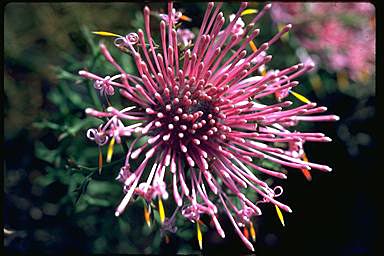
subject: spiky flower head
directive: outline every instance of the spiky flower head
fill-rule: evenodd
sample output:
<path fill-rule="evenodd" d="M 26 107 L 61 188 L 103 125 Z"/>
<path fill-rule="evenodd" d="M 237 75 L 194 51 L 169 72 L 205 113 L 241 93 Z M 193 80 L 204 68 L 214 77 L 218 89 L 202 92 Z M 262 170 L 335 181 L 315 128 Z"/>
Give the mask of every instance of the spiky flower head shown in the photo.
<path fill-rule="evenodd" d="M 169 1 L 167 20 L 160 21 L 160 38 L 155 49 L 155 41 L 152 37 L 150 27 L 150 8 L 144 7 L 145 34 L 141 29 L 124 37 L 118 36 L 114 43 L 133 55 L 139 76 L 128 74 L 113 58 L 104 44 L 100 45 L 102 54 L 116 69 L 118 73 L 103 77 L 83 70 L 78 73 L 82 76 L 94 80 L 96 89 L 100 89 L 105 98 L 117 91 L 126 99 L 127 107 L 120 110 L 110 106 L 104 111 L 87 108 L 86 114 L 106 120 L 100 127 L 88 130 L 88 137 L 100 146 L 109 143 L 107 162 L 111 157 L 113 145 L 122 142 L 123 137 L 134 138 L 127 151 L 126 160 L 117 178 L 123 185 L 125 194 L 114 215 L 120 216 L 135 194 L 149 202 L 145 207 L 146 222 L 150 225 L 150 202 L 157 198 L 159 215 L 165 231 L 177 232 L 173 226 L 175 217 L 178 213 L 197 225 L 197 234 L 200 247 L 202 246 L 201 215 L 208 215 L 220 236 L 226 237 L 220 225 L 220 209 L 228 216 L 240 238 L 251 251 L 255 248 L 240 228 L 250 227 L 252 238 L 255 234 L 251 219 L 262 214 L 259 203 L 270 203 L 275 205 L 281 218 L 281 210 L 291 212 L 291 208 L 275 199 L 283 192 L 281 187 L 272 188 L 258 176 L 262 173 L 281 179 L 287 178 L 283 172 L 269 169 L 260 165 L 260 159 L 284 166 L 307 171 L 313 169 L 329 172 L 331 167 L 306 161 L 303 157 L 303 142 L 327 142 L 332 140 L 321 133 L 305 133 L 288 129 L 301 121 L 337 121 L 337 116 L 331 115 L 311 116 L 326 111 L 326 107 L 318 107 L 304 98 L 307 102 L 299 107 L 291 108 L 292 102 L 284 100 L 268 106 L 260 102 L 261 98 L 277 95 L 280 101 L 299 83 L 295 79 L 314 67 L 302 63 L 282 69 L 259 73 L 261 67 L 269 62 L 273 56 L 265 54 L 269 47 L 292 27 L 287 25 L 277 34 L 257 48 L 253 41 L 259 34 L 260 30 L 255 28 L 255 24 L 272 5 L 266 5 L 247 26 L 239 20 L 243 13 L 254 13 L 246 10 L 247 3 L 242 3 L 237 13 L 232 16 L 228 25 L 224 27 L 225 19 L 220 9 L 223 3 L 208 3 L 199 33 L 188 48 L 178 41 L 173 6 Z M 172 217 L 166 218 L 162 199 L 172 198 L 177 206 Z M 249 200 L 245 194 L 246 190 L 254 190 L 258 196 L 258 201 Z M 130 166 L 133 162 L 139 162 L 137 169 Z"/>

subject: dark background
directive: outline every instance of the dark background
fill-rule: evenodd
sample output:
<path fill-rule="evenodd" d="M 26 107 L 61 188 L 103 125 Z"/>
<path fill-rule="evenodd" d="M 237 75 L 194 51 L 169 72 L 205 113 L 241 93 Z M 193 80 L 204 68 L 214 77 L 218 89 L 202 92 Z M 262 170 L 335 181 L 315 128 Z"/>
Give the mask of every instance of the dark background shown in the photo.
<path fill-rule="evenodd" d="M 94 3 L 36 4 L 12 3 L 5 6 L 4 21 L 4 144 L 4 187 L 3 216 L 4 228 L 15 231 L 12 235 L 5 235 L 3 244 L 7 254 L 16 252 L 27 253 L 139 253 L 180 253 L 199 254 L 194 225 L 185 224 L 186 230 L 184 238 L 173 236 L 169 245 L 160 240 L 157 232 L 145 230 L 141 204 L 134 204 L 123 220 L 116 220 L 112 212 L 120 197 L 121 189 L 117 183 L 110 184 L 117 173 L 106 173 L 91 180 L 87 192 L 99 196 L 97 200 L 81 198 L 78 204 L 74 204 L 77 194 L 73 192 L 82 185 L 88 173 L 74 173 L 69 171 L 73 162 L 95 167 L 97 152 L 93 144 L 85 140 L 85 131 L 92 126 L 84 121 L 83 107 L 92 105 L 92 98 L 76 74 L 77 70 L 89 66 L 93 48 L 101 38 L 89 34 L 89 31 L 103 30 L 124 34 L 140 27 L 142 5 L 131 3 L 112 4 Z M 351 90 L 342 90 L 338 87 L 335 74 L 320 68 L 317 72 L 323 81 L 327 81 L 327 88 L 323 87 L 319 93 L 314 93 L 309 86 L 299 91 L 320 105 L 328 106 L 329 112 L 340 116 L 340 121 L 333 123 L 319 123 L 309 128 L 323 132 L 334 140 L 330 143 L 306 144 L 306 151 L 310 161 L 327 164 L 334 169 L 331 173 L 312 172 L 313 180 L 309 183 L 298 170 L 289 170 L 289 179 L 280 183 L 284 188 L 284 200 L 293 210 L 292 214 L 284 214 L 286 226 L 282 227 L 272 206 L 262 207 L 263 215 L 254 222 L 257 228 L 256 255 L 375 255 L 379 240 L 378 215 L 377 208 L 380 203 L 374 197 L 374 173 L 382 171 L 374 165 L 377 155 L 376 130 L 378 126 L 376 115 L 375 70 L 366 85 L 350 81 Z M 230 255 L 249 254 L 238 238 L 228 220 L 223 217 L 223 226 L 227 236 L 223 241 L 211 230 L 204 233 L 204 254 Z M 189 27 L 199 26 L 206 4 L 180 5 L 193 20 Z M 278 54 L 283 63 L 297 62 L 294 52 L 290 46 L 277 42 Z M 276 30 L 267 14 L 260 26 L 266 34 L 274 35 Z M 236 10 L 238 4 L 224 4 L 224 11 L 227 15 Z M 109 197 L 100 198 L 99 193 L 106 185 Z M 165 7 L 160 4 L 151 4 L 152 10 Z M 96 62 L 95 67 L 103 67 L 103 62 Z M 304 84 L 309 84 L 307 78 L 303 77 Z"/>

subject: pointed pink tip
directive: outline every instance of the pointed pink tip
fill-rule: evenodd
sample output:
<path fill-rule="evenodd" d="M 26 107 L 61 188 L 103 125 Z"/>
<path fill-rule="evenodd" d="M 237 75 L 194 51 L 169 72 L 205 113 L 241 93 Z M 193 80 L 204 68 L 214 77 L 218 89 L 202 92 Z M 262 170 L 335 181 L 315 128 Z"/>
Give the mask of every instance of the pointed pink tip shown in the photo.
<path fill-rule="evenodd" d="M 273 57 L 271 56 L 273 55 L 267 55 L 265 58 L 266 62 L 267 62 L 271 61 Z"/>
<path fill-rule="evenodd" d="M 270 3 L 266 5 L 265 8 L 267 10 L 271 8 L 272 7 L 272 3 Z"/>
<path fill-rule="evenodd" d="M 268 43 L 264 43 L 260 46 L 259 50 L 260 49 L 263 51 L 267 49 L 268 49 L 269 45 Z"/>
<path fill-rule="evenodd" d="M 313 102 L 307 104 L 312 107 L 316 107 L 317 105 L 317 103 Z"/>
<path fill-rule="evenodd" d="M 241 8 L 246 8 L 248 6 L 248 2 L 242 2 L 241 4 Z"/>
<path fill-rule="evenodd" d="M 307 70 L 313 69 L 315 67 L 315 63 L 313 62 L 309 62 L 305 64 L 305 67 L 309 69 Z"/>
<path fill-rule="evenodd" d="M 214 6 L 214 2 L 209 2 L 208 5 L 209 8 L 212 8 Z"/>
<path fill-rule="evenodd" d="M 144 15 L 149 15 L 150 14 L 150 10 L 148 6 L 145 6 L 144 9 Z"/>
<path fill-rule="evenodd" d="M 120 216 L 120 212 L 119 211 L 115 211 L 115 216 L 118 217 Z"/>
<path fill-rule="evenodd" d="M 300 83 L 298 81 L 295 81 L 291 82 L 292 86 L 296 86 Z"/>
<path fill-rule="evenodd" d="M 77 73 L 81 76 L 84 75 L 86 72 L 87 71 L 81 70 Z"/>

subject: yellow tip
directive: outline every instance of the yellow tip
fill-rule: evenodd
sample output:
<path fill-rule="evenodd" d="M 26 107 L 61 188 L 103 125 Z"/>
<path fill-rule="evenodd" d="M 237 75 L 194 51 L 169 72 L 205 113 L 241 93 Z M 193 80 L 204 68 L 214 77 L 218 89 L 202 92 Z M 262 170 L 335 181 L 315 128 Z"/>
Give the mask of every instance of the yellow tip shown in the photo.
<path fill-rule="evenodd" d="M 244 10 L 241 14 L 241 16 L 252 14 L 255 14 L 259 11 L 256 9 L 248 9 Z"/>
<path fill-rule="evenodd" d="M 253 52 L 256 52 L 257 50 L 257 48 L 253 41 L 251 40 L 249 43 L 250 46 Z"/>
<path fill-rule="evenodd" d="M 266 65 L 262 65 L 260 68 L 261 70 L 261 74 L 262 76 L 266 76 L 267 72 L 265 66 Z"/>
<path fill-rule="evenodd" d="M 284 219 L 281 211 L 277 205 L 275 205 L 276 211 L 279 219 L 283 226 L 285 226 Z"/>
<path fill-rule="evenodd" d="M 250 233 L 253 241 L 255 242 L 256 240 L 256 234 L 252 221 L 250 221 Z"/>
<path fill-rule="evenodd" d="M 191 22 L 192 20 L 190 17 L 183 15 L 180 17 L 180 20 L 185 21 Z"/>
<path fill-rule="evenodd" d="M 150 209 L 149 207 L 149 211 L 146 205 L 146 204 L 145 202 L 144 209 L 144 216 L 146 223 L 148 226 L 149 227 L 151 226 L 150 215 Z"/>
<path fill-rule="evenodd" d="M 112 158 L 114 145 L 115 143 L 115 139 L 116 138 L 112 137 L 108 148 L 106 162 L 109 163 L 110 163 Z"/>
<path fill-rule="evenodd" d="M 98 163 L 98 167 L 99 173 L 100 175 L 102 170 L 103 164 L 103 160 L 102 153 L 100 148 L 99 146 L 99 150 Z"/>
<path fill-rule="evenodd" d="M 247 227 L 245 226 L 244 225 L 243 233 L 246 238 L 249 239 L 249 232 Z"/>
<path fill-rule="evenodd" d="M 202 234 L 199 221 L 196 222 L 197 230 L 197 237 L 200 249 L 201 251 L 203 247 L 202 244 Z"/>
<path fill-rule="evenodd" d="M 91 33 L 102 36 L 118 37 L 122 37 L 123 36 L 114 33 L 102 31 L 95 31 Z"/>
<path fill-rule="evenodd" d="M 161 197 L 160 196 L 158 200 L 159 214 L 161 223 L 163 223 L 165 219 L 165 213 Z"/>
<path fill-rule="evenodd" d="M 294 96 L 299 100 L 305 103 L 311 103 L 311 101 L 307 99 L 307 98 L 302 95 L 291 90 L 290 89 L 290 93 Z"/>

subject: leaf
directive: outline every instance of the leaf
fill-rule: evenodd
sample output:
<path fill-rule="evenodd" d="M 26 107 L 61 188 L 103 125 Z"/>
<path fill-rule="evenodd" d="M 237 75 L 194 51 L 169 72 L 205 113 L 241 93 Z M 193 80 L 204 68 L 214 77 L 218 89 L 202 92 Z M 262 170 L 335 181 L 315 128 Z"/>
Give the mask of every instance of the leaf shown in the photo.
<path fill-rule="evenodd" d="M 62 131 L 62 126 L 60 125 L 59 124 L 44 120 L 45 121 L 37 122 L 32 123 L 33 127 L 40 129 L 45 129 L 45 128 L 53 130 L 57 130 Z"/>
<path fill-rule="evenodd" d="M 84 195 L 83 198 L 88 204 L 95 206 L 107 207 L 112 205 L 112 202 L 108 200 L 99 198 L 95 198 L 91 197 L 88 195 Z"/>
<path fill-rule="evenodd" d="M 89 30 L 86 26 L 82 26 L 81 31 L 84 36 L 85 39 L 91 48 L 92 54 L 94 57 L 97 54 L 98 50 L 97 44 L 96 44 L 94 40 L 91 36 L 91 34 Z"/>
<path fill-rule="evenodd" d="M 40 159 L 49 163 L 54 164 L 56 160 L 59 156 L 58 150 L 51 150 L 46 147 L 42 142 L 38 141 L 35 144 L 35 156 Z"/>
<path fill-rule="evenodd" d="M 83 194 L 85 194 L 88 186 L 91 180 L 90 176 L 89 178 L 88 176 L 75 190 L 74 192 L 76 193 L 77 191 L 77 193 L 74 203 L 76 205 Z"/>

